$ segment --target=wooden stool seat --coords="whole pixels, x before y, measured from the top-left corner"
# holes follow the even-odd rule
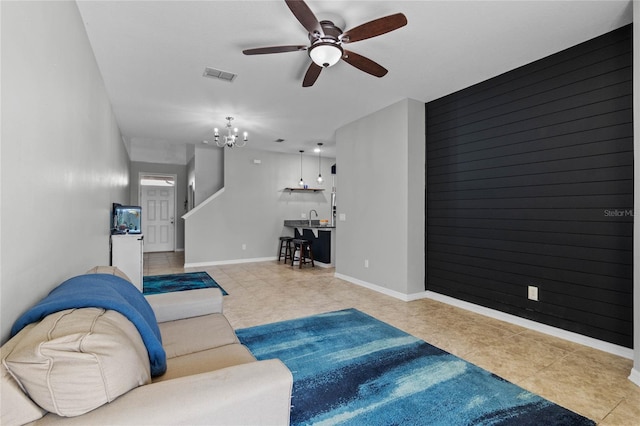
[[[293,259],[292,243],[293,237],[286,236],[282,236],[278,238],[280,242],[278,254],[278,261],[279,263],[283,255],[283,249],[284,251],[284,263],[286,264],[288,259]]]
[[[304,264],[310,263],[312,267],[315,267],[311,245],[311,241],[303,239],[298,239],[294,238],[291,242],[293,247],[292,248],[292,254],[291,265],[293,268],[295,259],[295,253],[297,249],[299,253],[298,259],[299,263],[299,269]]]

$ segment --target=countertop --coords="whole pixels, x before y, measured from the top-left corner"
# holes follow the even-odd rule
[[[335,229],[335,225],[331,225],[329,224],[325,225],[321,224],[319,220],[311,220],[311,221],[303,219],[297,220],[284,220],[284,226],[287,227],[305,228],[312,229]]]

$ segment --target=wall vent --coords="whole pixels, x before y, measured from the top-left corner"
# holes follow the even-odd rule
[[[204,77],[220,79],[225,81],[232,82],[237,76],[237,74],[232,73],[224,71],[209,67],[206,67],[203,74]]]

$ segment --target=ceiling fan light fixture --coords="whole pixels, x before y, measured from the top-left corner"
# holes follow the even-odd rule
[[[335,65],[343,55],[343,50],[341,46],[335,42],[319,41],[312,45],[308,52],[310,57],[315,64],[325,68]]]
[[[343,49],[342,45],[373,38],[396,30],[408,24],[405,14],[398,13],[369,21],[346,31],[342,31],[343,21],[340,27],[330,20],[319,21],[304,0],[285,0],[288,7],[300,24],[307,30],[310,46],[294,45],[274,46],[242,50],[244,55],[256,55],[306,50],[312,61],[303,78],[302,87],[309,87],[314,84],[323,68],[331,67],[342,59],[350,65],[360,70],[376,77],[383,77],[388,71],[379,64],[364,56]]]

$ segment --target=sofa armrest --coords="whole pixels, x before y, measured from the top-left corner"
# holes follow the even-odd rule
[[[69,425],[106,424],[131,425],[149,424],[158,425],[180,424],[199,425],[289,425],[291,395],[293,379],[290,370],[279,360],[273,359],[244,364],[209,372],[156,383],[139,387],[123,395],[112,402],[83,415],[69,418],[59,417],[51,413],[31,424],[36,425],[64,424]]]
[[[158,322],[163,322],[223,312],[223,297],[220,288],[206,288],[204,289],[199,289],[173,292],[149,295],[144,296],[151,306]]]

